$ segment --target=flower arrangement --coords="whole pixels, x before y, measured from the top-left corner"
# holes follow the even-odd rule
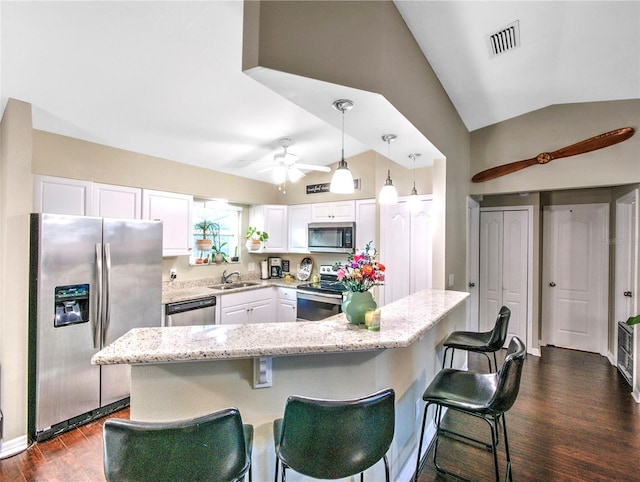
[[[356,292],[363,292],[367,291],[374,286],[381,285],[385,278],[385,267],[382,263],[375,261],[376,249],[371,247],[372,241],[366,244],[364,249],[358,253],[349,255],[348,259],[346,264],[334,263],[333,268],[336,272],[338,281],[341,281],[349,291]]]

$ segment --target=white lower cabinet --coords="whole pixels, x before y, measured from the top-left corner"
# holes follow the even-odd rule
[[[276,310],[276,322],[295,322],[297,318],[297,303],[296,290],[292,288],[277,287]]]
[[[273,288],[269,287],[264,289],[252,290],[238,293],[224,294],[220,297],[220,324],[237,324],[254,323],[273,322],[275,314],[274,311],[274,292]]]

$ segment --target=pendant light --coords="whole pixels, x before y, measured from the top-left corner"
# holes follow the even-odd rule
[[[408,156],[413,162],[413,187],[410,195],[407,201],[407,207],[409,211],[414,212],[419,211],[421,201],[418,195],[415,185],[415,164],[416,158],[422,154],[417,153],[413,153]]]
[[[333,107],[342,113],[342,155],[337,167],[333,174],[330,185],[330,193],[349,194],[354,192],[354,181],[351,173],[344,158],[344,114],[353,108],[354,104],[351,100],[341,99],[332,103]]]
[[[379,204],[393,204],[397,203],[398,199],[398,195],[396,190],[390,177],[390,143],[398,137],[393,134],[386,134],[382,136],[382,140],[388,143],[388,163],[387,178],[383,187],[380,192],[379,197]]]

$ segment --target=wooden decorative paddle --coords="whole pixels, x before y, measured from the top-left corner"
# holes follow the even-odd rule
[[[536,164],[545,164],[555,159],[573,156],[600,149],[619,143],[628,139],[634,134],[634,129],[630,127],[625,127],[598,135],[552,152],[544,152],[533,158],[514,162],[488,169],[476,174],[472,178],[472,182],[481,182],[497,178],[517,171]]]

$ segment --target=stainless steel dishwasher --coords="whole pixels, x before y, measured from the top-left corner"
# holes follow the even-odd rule
[[[167,304],[165,310],[165,326],[181,326],[204,325],[215,324],[216,297],[209,297],[199,299]]]

